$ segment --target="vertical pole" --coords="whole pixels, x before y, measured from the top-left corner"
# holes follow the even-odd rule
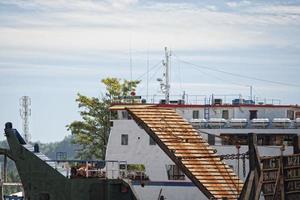
[[[132,82],[132,41],[130,36],[130,48],[129,52],[130,56],[130,79]],[[130,89],[131,91],[131,88]]]
[[[237,163],[238,161],[237,165],[238,163],[237,168],[238,168],[237,171],[238,171],[237,174],[239,178],[240,176],[240,145],[238,144],[236,145],[237,151]],[[239,188],[239,181],[238,184],[238,195],[240,193]]]
[[[238,144],[236,145],[237,151],[237,162],[238,160],[237,167],[237,175],[240,176],[240,160],[239,162],[240,156],[240,145]]]
[[[166,104],[169,104],[169,99],[170,93],[169,95],[170,90],[169,79],[169,57],[170,55],[168,51],[167,47],[165,47],[165,55],[166,59],[165,57],[166,60],[165,65],[166,69],[165,74],[166,81],[165,85],[166,89],[165,96]]]
[[[146,97],[148,103],[149,88],[149,48],[147,51],[147,90]]]
[[[3,177],[3,181],[6,182],[7,182],[7,157],[8,156],[4,155],[4,162]]]
[[[250,89],[250,100],[252,100],[253,94],[253,88],[251,84]]]
[[[262,178],[260,164],[260,159],[257,148],[257,137],[255,133],[249,133],[248,136],[248,141],[249,151],[248,149],[249,155],[250,171],[254,176],[254,177],[251,188],[249,199],[258,200],[261,192],[262,182],[263,181]]]
[[[281,200],[285,200],[285,196],[284,181],[284,172],[283,157],[283,152],[285,149],[284,145],[279,149],[281,150],[280,163],[280,186]]]
[[[0,177],[1,175],[0,180],[0,200],[3,200],[3,174],[4,176],[3,172],[4,173],[2,169],[1,171],[1,164],[0,167]]]
[[[248,136],[249,155],[250,171],[253,170],[255,170],[256,162],[255,163],[256,159],[255,157],[256,155],[255,146],[257,145],[257,141],[256,134],[254,133],[249,133]],[[259,162],[258,164],[260,164]]]
[[[299,154],[300,153],[299,144],[299,136],[297,135],[296,134],[293,138],[293,153],[295,154]]]

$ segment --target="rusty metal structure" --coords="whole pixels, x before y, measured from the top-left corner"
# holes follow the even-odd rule
[[[157,107],[144,107],[140,106],[138,107],[131,106],[126,108],[126,109],[134,120],[151,136],[159,146],[171,159],[200,190],[204,194],[210,199],[237,199],[243,187],[243,183],[228,165],[226,165],[216,153],[191,125],[186,121],[173,109]]]
[[[300,199],[300,155],[297,148],[295,149],[297,153],[289,155],[283,155],[284,147],[283,145],[280,149],[281,151],[281,156],[276,156],[260,157],[257,147],[257,136],[253,133],[248,133],[249,158],[250,170],[240,195],[239,200],[246,200],[250,199],[257,200],[261,199],[261,193],[262,191],[265,200],[296,200]]]
[[[256,134],[252,133],[248,133],[248,138],[249,158],[250,169],[239,198],[239,200],[249,200],[247,199],[259,200],[262,187],[262,177],[263,179],[261,167],[260,162],[261,164],[261,162],[257,147],[257,139]]]

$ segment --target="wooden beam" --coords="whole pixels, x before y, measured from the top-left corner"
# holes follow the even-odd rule
[[[210,191],[199,182],[196,178],[176,156],[171,152],[170,151],[168,148],[153,131],[149,128],[147,124],[133,113],[130,109],[126,109],[131,116],[137,123],[137,124],[141,125],[148,134],[159,146],[169,157],[187,176],[203,193],[206,197],[210,198],[214,198],[214,197]]]

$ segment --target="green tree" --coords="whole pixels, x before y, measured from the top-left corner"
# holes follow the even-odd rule
[[[102,83],[104,83],[106,87],[106,100],[110,101],[111,102],[120,102],[124,101],[125,97],[129,96],[131,91],[132,92],[135,91],[136,87],[141,82],[137,80],[130,81],[128,80],[124,80],[122,84],[120,81],[120,79],[114,78],[105,78],[107,79],[102,79]]]
[[[67,126],[68,130],[70,130],[73,136],[73,143],[81,145],[76,157],[83,159],[105,159],[105,153],[110,131],[110,111],[109,109],[112,103],[120,103],[124,102],[125,97],[130,95],[130,92],[135,91],[136,87],[141,82],[136,80],[132,81],[124,80],[122,83],[120,79],[109,77],[100,81],[106,86],[106,93],[100,98],[93,97],[89,97],[79,94],[76,100],[80,109],[81,121],[75,121],[68,125]]]

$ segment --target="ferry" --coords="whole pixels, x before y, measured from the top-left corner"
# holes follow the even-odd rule
[[[248,133],[256,133],[260,156],[271,156],[280,155],[280,148],[284,145],[285,149],[283,153],[288,154],[299,153],[300,117],[300,107],[297,105],[282,105],[259,103],[242,99],[233,99],[231,103],[223,103],[221,98],[213,100],[211,104],[191,104],[184,102],[182,99],[168,104],[163,100],[156,104],[145,104],[150,106],[175,110],[186,122],[190,123],[203,139],[221,156],[223,156],[225,163],[244,181],[249,171],[249,166],[247,156],[248,147],[247,138]],[[128,166],[132,166],[132,174],[133,184],[136,191],[140,198],[145,200],[156,199],[161,196],[165,199],[171,199],[175,200],[185,199],[189,200],[208,199],[180,169],[151,137],[131,116],[125,108],[133,105],[115,104],[111,109],[115,117],[111,119],[111,131],[107,147],[106,159],[111,160],[126,160]]]
[[[258,149],[260,157],[269,156],[286,155],[299,153],[300,117],[300,105],[282,105],[279,100],[258,99],[252,96],[252,89],[249,98],[244,98],[240,95],[231,98],[225,95],[200,96],[183,94],[176,97],[170,96],[169,65],[168,61],[170,55],[166,48],[165,70],[163,79],[159,79],[163,95],[160,99],[155,95],[149,100],[135,95],[121,99],[111,107],[111,132],[107,146],[106,159],[111,160],[126,160],[129,174],[136,192],[140,198],[145,200],[160,199],[184,200],[215,199],[237,199],[249,171],[248,134],[255,133],[257,137]],[[194,143],[185,138],[187,133],[192,133],[188,138],[195,138],[195,133],[199,136],[198,141],[200,148],[195,148]],[[217,159],[221,162],[212,166],[208,165]],[[200,151],[208,147],[207,152],[212,152],[207,155]],[[225,168],[221,170],[217,167],[224,164]],[[188,155],[194,155],[193,160],[189,160]],[[214,176],[219,176],[220,180],[213,180]],[[199,166],[191,162],[200,161]],[[172,145],[170,138],[176,140]],[[228,180],[232,181],[233,185],[228,184]],[[180,147],[185,147],[184,153]],[[235,190],[230,193],[230,187]],[[185,125],[183,129],[180,124]],[[229,174],[224,175],[223,171]],[[213,190],[217,194],[212,194]],[[177,130],[181,128],[181,132]]]

